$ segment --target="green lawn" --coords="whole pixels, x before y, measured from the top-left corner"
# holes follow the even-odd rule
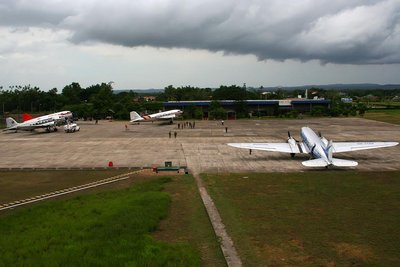
[[[400,266],[400,172],[317,171],[300,173],[283,173],[202,175],[207,187],[219,210],[228,232],[233,239],[245,266]]]
[[[201,266],[206,267],[226,266],[226,263],[218,243],[207,214],[202,202],[193,176],[188,175],[176,176],[172,177],[172,181],[166,184],[164,190],[170,194],[172,203],[171,203],[168,216],[161,222],[158,229],[153,235],[158,239],[169,243],[182,242],[189,243],[194,246],[201,256]]]
[[[134,170],[118,169],[106,169],[102,170],[54,170],[32,171],[0,171],[0,203],[2,204],[47,193],[58,190],[85,184],[129,172]]]
[[[382,109],[380,110],[370,110],[365,113],[364,118],[374,120],[386,122],[396,124],[400,124],[400,109]]]
[[[170,195],[162,191],[165,184],[171,181],[171,178],[163,177],[134,185],[127,189],[93,193],[66,200],[55,200],[9,212],[0,217],[0,266],[200,266],[200,256],[195,247],[186,242],[172,243],[158,241],[150,234],[156,230],[160,220],[167,217],[171,201]]]

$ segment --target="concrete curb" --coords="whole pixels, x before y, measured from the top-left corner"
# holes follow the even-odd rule
[[[221,249],[225,258],[227,265],[231,267],[239,267],[243,266],[241,259],[239,257],[232,240],[228,234],[222,221],[222,219],[212,199],[204,186],[201,177],[197,173],[193,173],[198,187],[199,192],[213,228],[216,235],[220,244]]]

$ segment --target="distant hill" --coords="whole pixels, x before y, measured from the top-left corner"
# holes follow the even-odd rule
[[[290,86],[282,86],[268,87],[264,87],[265,92],[266,91],[271,90],[273,91],[278,89],[279,88],[285,90],[303,90],[311,88],[317,88],[335,90],[342,90],[351,89],[349,90],[358,89],[384,89],[388,90],[395,89],[400,89],[400,85],[398,84],[385,84],[383,85],[379,84],[361,83],[359,84],[338,84],[316,85],[312,85]]]

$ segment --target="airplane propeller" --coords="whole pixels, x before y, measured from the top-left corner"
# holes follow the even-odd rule
[[[314,144],[314,145],[311,149],[310,157],[311,156],[310,158],[314,157],[313,156],[313,152],[316,146],[316,144]]]
[[[291,139],[293,139],[296,143],[297,141],[297,140],[291,136],[291,134],[289,130],[288,132],[288,140]]]

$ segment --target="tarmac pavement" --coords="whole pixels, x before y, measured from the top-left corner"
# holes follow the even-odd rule
[[[186,166],[197,173],[206,172],[282,172],[310,170],[301,165],[301,161],[309,159],[309,155],[298,155],[292,160],[289,154],[258,151],[253,150],[251,156],[248,150],[230,147],[225,143],[258,142],[286,142],[288,129],[296,140],[300,140],[299,134],[301,126],[308,126],[316,131],[321,131],[326,138],[335,141],[400,141],[400,125],[396,125],[359,118],[319,118],[315,119],[284,120],[280,119],[226,121],[222,126],[220,121],[196,121],[194,129],[187,127],[178,130],[178,123],[182,124],[182,121],[176,121],[173,125],[156,122],[137,125],[128,125],[128,130],[124,129],[127,122],[116,121],[82,122],[78,121],[82,131],[73,133],[65,133],[61,127],[59,132],[46,133],[42,129],[31,132],[4,132],[0,134],[0,168],[106,168],[111,160],[115,167],[148,167],[164,165],[164,161],[172,161],[173,166]],[[400,170],[400,163],[398,159],[400,152],[400,146],[339,154],[334,157],[359,161],[358,170]],[[174,139],[174,131],[178,136]],[[171,130],[171,138],[168,137]]]

